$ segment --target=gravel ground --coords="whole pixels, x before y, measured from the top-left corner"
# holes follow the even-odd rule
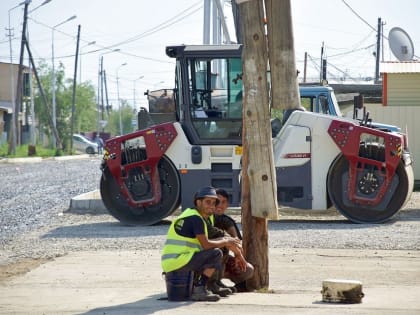
[[[48,224],[51,218],[60,214],[68,207],[71,198],[78,195],[98,188],[101,174],[99,157],[65,160],[46,160],[34,163],[0,163],[0,181],[1,185],[0,206],[0,246],[17,235],[23,234]]]
[[[98,189],[101,173],[99,169],[100,163],[99,156],[75,160],[46,160],[42,162],[14,164],[0,162],[0,181],[1,185],[0,206],[0,279],[22,272],[48,259],[63,255],[71,251],[90,250],[130,250],[157,249],[162,247],[171,217],[154,226],[142,227],[131,227],[123,226],[111,216],[104,214],[99,215],[70,213],[68,210],[71,198],[80,194]],[[310,213],[303,211],[281,211],[281,220],[269,222],[269,248],[336,248],[359,249],[420,250],[420,192],[415,192],[407,205],[395,218],[384,224],[352,224],[334,211]],[[240,223],[240,215],[233,213],[234,218]]]

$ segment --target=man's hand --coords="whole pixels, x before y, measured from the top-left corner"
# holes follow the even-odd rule
[[[234,253],[235,253],[235,256],[242,253],[242,246],[241,241],[237,238],[228,237],[224,237],[226,244],[225,246]]]
[[[247,267],[247,263],[245,259],[242,254],[240,255],[235,255],[235,265],[243,272],[245,272]]]

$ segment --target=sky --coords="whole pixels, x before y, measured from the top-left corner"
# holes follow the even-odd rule
[[[144,91],[174,87],[174,60],[165,56],[166,45],[189,44],[201,44],[203,40],[203,0],[119,0],[53,0],[42,6],[43,0],[32,0],[29,6],[28,30],[30,47],[36,63],[43,59],[47,64],[52,65],[52,45],[54,41],[54,62],[56,69],[60,62],[64,64],[67,78],[73,77],[78,24],[81,28],[80,52],[78,80],[89,80],[97,87],[99,62],[102,56],[107,78],[110,103],[116,104],[118,91],[120,97],[136,107],[147,106]],[[301,72],[299,79],[302,81],[304,53],[308,53],[307,74],[309,80],[319,78],[319,66],[322,45],[328,62],[328,75],[330,82],[344,79],[348,82],[366,82],[366,78],[373,78],[375,71],[376,30],[379,17],[384,23],[384,35],[386,39],[392,27],[400,27],[408,33],[414,45],[415,56],[419,56],[420,36],[419,18],[420,14],[420,0],[292,0],[291,4],[297,69]],[[12,31],[12,59],[18,64],[24,5],[18,6],[23,0],[0,0],[0,62],[10,62],[10,49],[8,33],[10,15],[10,27]],[[232,21],[230,1],[226,1],[223,5],[231,39],[236,41]],[[383,60],[396,61],[390,50],[385,38]],[[75,15],[75,19],[63,22]]]

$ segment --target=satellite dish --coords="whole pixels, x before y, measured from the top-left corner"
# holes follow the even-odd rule
[[[400,61],[412,61],[414,54],[414,48],[412,40],[409,36],[403,29],[398,27],[395,27],[390,30],[388,38],[390,48],[395,57]]]

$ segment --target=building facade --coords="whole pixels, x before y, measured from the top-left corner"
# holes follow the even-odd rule
[[[14,91],[15,103],[17,94],[19,64],[14,64],[0,62],[0,145],[1,145],[8,141],[12,131],[13,112],[14,112],[12,97],[12,86],[13,84]],[[32,123],[30,116],[30,105],[29,107],[30,99],[32,94],[30,88],[30,77],[31,73],[29,67],[23,66],[23,73],[21,85],[22,89],[22,102],[17,107],[19,108],[18,115],[18,130],[17,144],[26,143],[28,138],[27,131],[29,128],[29,124]]]

